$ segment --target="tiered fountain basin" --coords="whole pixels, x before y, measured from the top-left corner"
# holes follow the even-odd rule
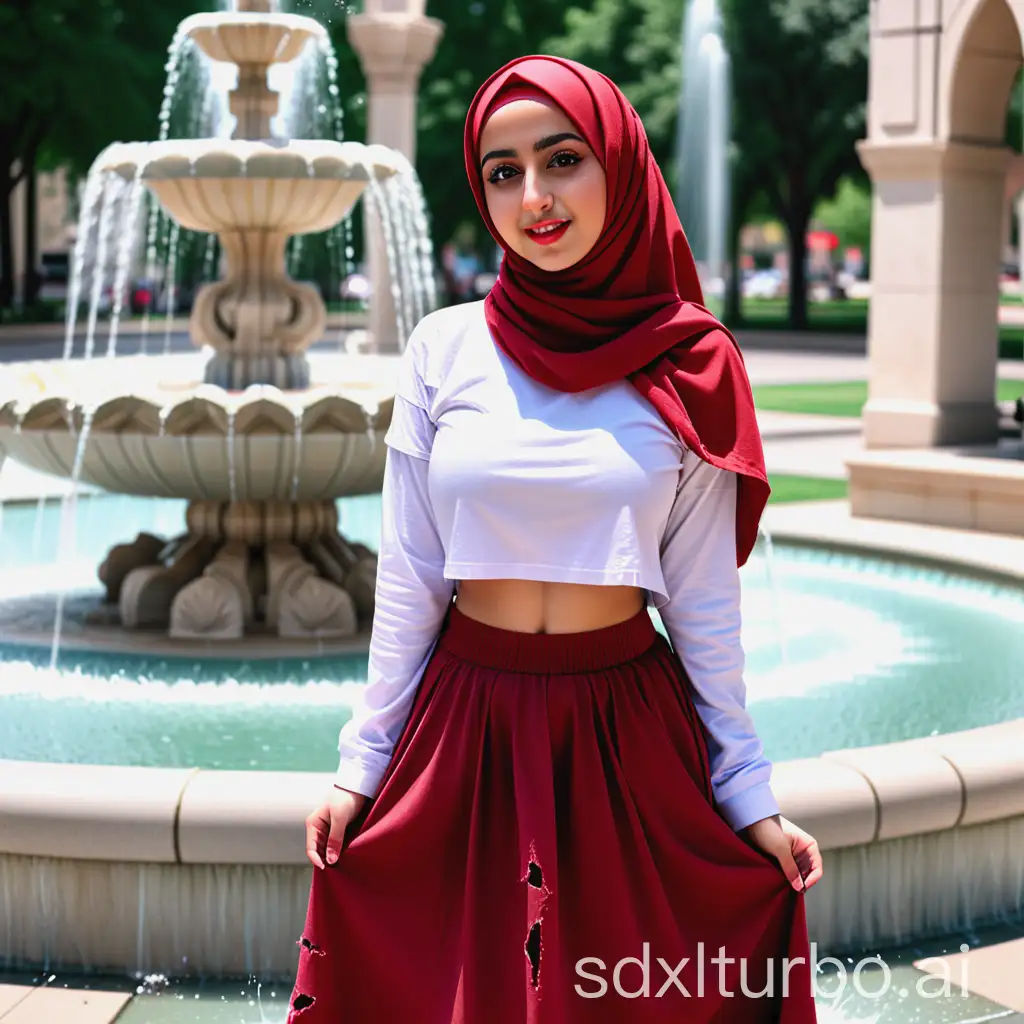
[[[155,193],[171,217],[186,229],[207,232],[259,230],[297,234],[322,232],[336,225],[350,210],[372,177],[381,182],[399,171],[405,162],[399,154],[383,146],[325,140],[251,141],[236,139],[199,139],[146,143],[120,143],[110,146],[97,160],[93,169],[116,172],[129,181],[138,176]]]
[[[312,868],[304,861],[303,820],[330,785],[333,736],[344,718],[327,689],[340,685],[355,699],[360,680],[314,661],[270,677],[187,687],[183,693],[140,697],[145,718],[126,716],[115,691],[153,685],[118,675],[93,695],[87,676],[24,683],[25,695],[38,702],[55,685],[51,713],[8,703],[6,718],[54,728],[54,740],[33,746],[56,753],[59,719],[78,722],[74,744],[116,737],[120,749],[147,740],[164,751],[183,741],[206,745],[202,754],[152,767],[115,765],[117,751],[103,746],[105,765],[0,761],[0,811],[6,826],[0,839],[0,914],[11,923],[2,952],[15,962],[175,975],[255,975],[262,980],[292,979]],[[772,514],[767,517],[777,543],[776,575],[782,590],[780,614],[797,620],[790,637],[792,666],[779,665],[769,685],[789,688],[776,713],[759,701],[751,705],[768,744],[789,743],[789,753],[777,758],[772,782],[785,814],[816,835],[825,854],[826,880],[807,897],[808,922],[819,955],[909,942],[918,936],[958,932],[1024,910],[1024,720],[1016,717],[982,726],[877,745],[835,745],[813,734],[886,735],[877,725],[933,708],[940,723],[954,667],[943,653],[934,673],[922,665],[913,681],[888,680],[884,670],[885,629],[870,629],[862,604],[847,600],[858,575],[872,578],[881,606],[896,592],[926,603],[937,600],[934,586],[918,586],[906,555],[946,568],[957,592],[948,620],[975,615],[962,632],[977,631],[983,592],[971,590],[973,573],[1004,589],[987,602],[1016,601],[1024,581],[1024,551],[998,568],[984,549],[921,537],[916,550],[904,532],[891,586],[873,566],[822,551],[824,515],[804,516],[805,529]],[[808,683],[799,643],[804,599],[848,605],[849,644],[841,656],[875,658],[878,670],[827,698]],[[1004,617],[1004,656],[988,634],[961,668],[975,701],[986,698],[977,676],[1018,657],[1014,610]],[[760,644],[773,615],[769,602],[759,603],[752,624],[750,696],[764,698]],[[747,568],[744,591],[766,591],[760,557]],[[238,709],[265,709],[263,731],[247,732]],[[168,712],[180,696],[190,725],[177,730]],[[787,585],[807,565],[814,592]],[[274,747],[287,733],[292,754],[273,765]],[[838,544],[870,553],[865,540],[839,536]],[[8,723],[6,750],[19,750],[19,730]],[[6,701],[24,676],[10,664]],[[784,541],[815,542],[819,555]],[[817,616],[833,625],[838,619],[831,606]],[[243,770],[248,762],[267,770]]]
[[[393,376],[384,384],[378,360],[372,382],[360,376],[359,360],[347,359],[321,384],[314,378],[306,351],[326,329],[326,306],[317,288],[289,278],[284,254],[289,236],[329,231],[345,218],[368,185],[381,198],[381,181],[414,173],[405,157],[384,147],[326,140],[279,140],[269,137],[280,98],[267,84],[268,67],[295,59],[308,41],[328,37],[313,19],[277,14],[274,0],[238,0],[239,11],[196,16],[178,26],[208,57],[238,65],[238,84],[230,93],[230,108],[237,120],[233,138],[114,144],[98,156],[91,171],[81,244],[88,244],[94,210],[97,240],[94,301],[102,284],[114,201],[127,193],[114,289],[120,294],[130,265],[133,223],[144,186],[179,228],[218,234],[226,264],[226,276],[198,291],[188,324],[191,341],[210,355],[199,374],[165,376],[166,364],[127,360],[52,368],[39,364],[23,367],[0,383],[0,442],[4,456],[73,481],[138,497],[171,497],[189,501],[183,532],[169,537],[145,532],[112,547],[98,569],[106,600],[86,616],[91,627],[161,632],[176,641],[240,643],[247,637],[349,643],[370,629],[376,576],[376,554],[339,534],[336,499],[380,490],[384,463],[383,435],[390,420]],[[419,261],[402,279],[418,302],[430,291],[423,284],[429,249],[416,245],[394,257]],[[414,223],[423,216],[415,186],[398,178],[398,216]],[[53,617],[58,642],[68,601],[80,612],[76,597],[56,591]],[[84,262],[77,260],[71,292],[77,296]],[[39,607],[30,604],[20,623],[38,615]],[[97,311],[90,309],[90,340]]]
[[[12,364],[0,370],[0,445],[7,454],[31,468],[70,478],[86,417],[92,419],[82,456],[79,480],[114,493],[208,501],[324,501],[381,490],[385,453],[383,439],[391,420],[397,357],[348,354],[318,357],[314,365],[326,376],[300,392],[257,384],[237,393],[202,383],[195,375],[201,357],[120,357],[115,360],[59,361]]]
[[[326,376],[306,390],[285,392],[266,385],[234,393],[196,380],[201,356],[145,358],[16,364],[0,373],[0,450],[27,466],[59,476],[75,478],[113,493],[188,500],[184,532],[170,537],[143,532],[112,548],[97,570],[104,587],[104,600],[71,601],[96,642],[111,644],[111,634],[127,627],[138,634],[133,641],[121,637],[111,646],[150,645],[154,634],[183,642],[243,644],[254,639],[269,656],[275,643],[289,647],[304,638],[341,649],[364,649],[373,611],[376,556],[366,545],[349,543],[337,530],[336,498],[380,492],[385,458],[384,436],[390,423],[396,357],[349,355],[317,358],[314,365]],[[57,596],[34,594],[21,612],[9,612],[5,638],[39,642],[40,601],[52,608]]]
[[[203,286],[195,300],[188,327],[194,343],[215,349],[204,371],[205,381],[238,389],[256,381],[294,390],[310,385],[305,349],[324,332],[328,312],[317,289],[288,278],[284,256],[289,236],[327,231],[347,216],[369,182],[382,182],[408,166],[401,155],[384,147],[326,140],[263,141],[204,139],[111,145],[95,162],[93,173],[114,173],[129,181],[141,181],[159,200],[171,218],[188,230],[218,233],[227,264],[225,279]]]
[[[240,65],[257,65],[265,67],[272,63],[286,63],[297,59],[310,38],[328,39],[327,29],[309,17],[289,14],[237,11],[200,12],[185,19],[179,26],[179,32],[192,38],[208,57],[214,60]]]

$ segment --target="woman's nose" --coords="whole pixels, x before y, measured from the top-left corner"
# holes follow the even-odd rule
[[[552,206],[552,196],[542,175],[537,174],[528,169],[524,175],[524,186],[522,202],[524,209],[534,213],[542,212]]]

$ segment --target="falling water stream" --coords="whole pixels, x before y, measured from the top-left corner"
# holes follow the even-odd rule
[[[81,427],[78,436],[70,479],[70,486],[61,503],[61,533],[58,560],[66,564],[74,559],[77,545],[76,518],[80,480],[87,446],[96,408],[88,408],[83,411]],[[57,668],[67,590],[61,587],[57,595],[50,660],[51,672]]]
[[[394,224],[390,215],[389,205],[384,194],[384,188],[370,172],[367,194],[372,198],[373,206],[381,226],[385,248],[390,289],[395,311],[399,338],[403,345],[409,333],[404,307],[405,303],[401,292]]]
[[[683,19],[682,61],[676,151],[677,163],[676,202],[682,224],[705,282],[720,280],[724,272],[729,207],[728,190],[728,148],[730,133],[730,63],[722,39],[721,13],[718,0],[688,0]]]
[[[158,117],[158,142],[165,142],[169,139],[172,113],[178,94],[178,88],[182,62],[186,55],[195,50],[195,43],[179,26],[168,49],[168,57],[165,67],[167,74],[160,111]],[[147,285],[150,289],[151,298],[144,308],[140,328],[142,336],[141,348],[145,352],[152,310],[156,297],[154,286],[157,274],[157,239],[162,221],[168,220],[156,197],[151,197],[145,247],[146,255],[146,275]],[[213,92],[207,87],[206,96]]]
[[[170,354],[171,346],[172,331],[178,293],[177,276],[178,252],[181,233],[180,225],[175,222],[171,226],[167,275],[167,308],[165,321],[164,342],[164,355]]]
[[[99,207],[103,197],[104,187],[104,177],[97,173],[90,173],[84,189],[74,253],[69,289],[63,358],[67,361],[72,355],[74,340],[74,334],[81,297],[81,293],[89,244],[94,226],[98,225]]]
[[[782,589],[777,578],[776,560],[772,535],[764,525],[759,523],[758,532],[764,544],[764,555],[765,575],[772,598],[772,603],[781,659],[784,667],[790,664],[788,645],[786,637],[786,623],[782,608]]]
[[[140,163],[131,183],[126,213],[122,223],[121,242],[117,250],[117,259],[114,282],[113,301],[106,356],[111,359],[115,356],[118,333],[128,281],[131,260],[134,250],[132,244],[144,189],[142,183],[142,175],[143,165]]]
[[[93,356],[99,309],[105,282],[110,238],[115,220],[116,201],[124,183],[118,175],[108,172],[105,176],[99,220],[97,251],[91,284],[91,293],[84,356],[85,361]]]

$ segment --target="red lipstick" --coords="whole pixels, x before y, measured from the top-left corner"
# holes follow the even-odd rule
[[[550,245],[562,238],[571,224],[571,220],[550,219],[534,225],[526,229],[526,234],[536,243],[540,245]],[[551,226],[551,230],[537,231]]]

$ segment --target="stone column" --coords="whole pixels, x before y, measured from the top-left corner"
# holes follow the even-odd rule
[[[1004,147],[945,141],[892,141],[860,143],[859,154],[874,183],[872,250],[872,296],[869,333],[869,399],[864,411],[865,444],[869,447],[917,447],[990,442],[998,435],[994,393],[997,365],[1001,217],[1010,151]]]
[[[425,15],[425,0],[365,0],[364,13],[351,15],[346,19],[347,38],[358,54],[367,81],[368,99],[367,143],[384,145],[402,152],[411,163],[415,163],[416,121],[416,97],[421,70],[432,59],[443,30],[442,22]],[[383,234],[376,217],[371,213],[367,195],[364,199],[365,234],[370,276],[373,289],[370,312],[370,328],[374,350],[380,352],[397,351],[406,339],[399,339]]]

